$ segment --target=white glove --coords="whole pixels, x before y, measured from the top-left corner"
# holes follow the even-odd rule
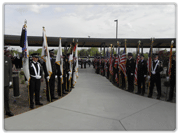
[[[130,74],[133,75],[133,73]]]
[[[37,74],[36,79],[40,79],[42,77],[38,75]]]
[[[13,85],[12,84],[11,80],[9,83],[9,86]]]
[[[48,81],[50,78],[49,76],[46,77]]]
[[[166,77],[167,81],[169,81],[169,77]]]
[[[143,76],[146,77],[146,75]]]
[[[71,72],[68,72],[68,74],[71,74]]]
[[[62,75],[59,77],[62,78]]]
[[[150,80],[150,76],[148,76],[148,80]]]
[[[153,76],[155,74],[157,73],[154,71],[152,71]]]
[[[57,75],[54,77],[57,78]]]
[[[67,73],[66,76],[64,77],[67,77]]]
[[[28,81],[25,81],[25,84],[28,85]]]

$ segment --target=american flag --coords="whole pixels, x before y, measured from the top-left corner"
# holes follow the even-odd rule
[[[118,60],[119,60],[117,56],[115,59],[114,67],[117,68],[118,64]]]
[[[109,70],[111,74],[113,74],[113,70],[112,63],[113,62],[112,55],[110,55],[110,57],[109,61],[110,65]]]
[[[152,63],[151,65],[152,61],[152,46],[151,46],[149,51],[147,64],[148,74],[151,75],[151,67]]]
[[[171,45],[169,59],[169,64],[168,69],[169,67],[168,73],[170,79],[171,74],[172,62],[172,53],[173,43],[172,41]]]
[[[123,53],[120,59],[119,67],[124,74],[125,76],[125,80],[127,76],[126,73],[126,47],[125,45]]]
[[[140,59],[140,55],[139,52],[137,58],[136,62],[135,75],[135,77],[134,84],[137,85],[137,75],[138,67],[138,63]]]

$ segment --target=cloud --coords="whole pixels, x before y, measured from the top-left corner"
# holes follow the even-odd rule
[[[40,11],[41,9],[49,7],[49,5],[29,5],[29,10],[35,13],[40,13]]]
[[[60,7],[56,7],[55,9],[54,7],[54,11],[60,13],[65,11],[65,9]]]

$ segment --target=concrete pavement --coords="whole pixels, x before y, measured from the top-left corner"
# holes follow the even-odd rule
[[[79,69],[79,77],[75,86],[71,93],[61,99],[28,112],[12,117],[5,119],[4,124],[5,130],[48,130],[79,131],[83,130],[90,131],[94,130],[98,131],[127,130],[135,130],[133,131],[142,130],[176,130],[176,104],[162,101],[141,96],[127,92],[116,87],[111,83],[104,77],[100,75],[95,74],[94,69],[91,67],[86,69]]]

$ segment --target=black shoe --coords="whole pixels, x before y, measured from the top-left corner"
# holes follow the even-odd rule
[[[59,99],[56,97],[52,97],[52,99]]]
[[[6,115],[10,116],[14,116],[15,115],[11,112],[6,112]]]
[[[30,108],[33,109],[34,109],[34,105],[30,105]]]
[[[141,96],[144,96],[144,94],[141,94]]]
[[[156,99],[160,99],[160,95],[159,97],[158,95]]]
[[[36,105],[41,105],[42,107],[43,104],[39,102],[40,103],[36,103]]]
[[[153,97],[149,95],[148,98],[152,98]]]
[[[140,93],[138,92],[134,94],[140,95]]]
[[[63,94],[69,94],[67,92],[63,92]]]
[[[166,101],[171,102],[172,102],[172,99],[169,99]]]

